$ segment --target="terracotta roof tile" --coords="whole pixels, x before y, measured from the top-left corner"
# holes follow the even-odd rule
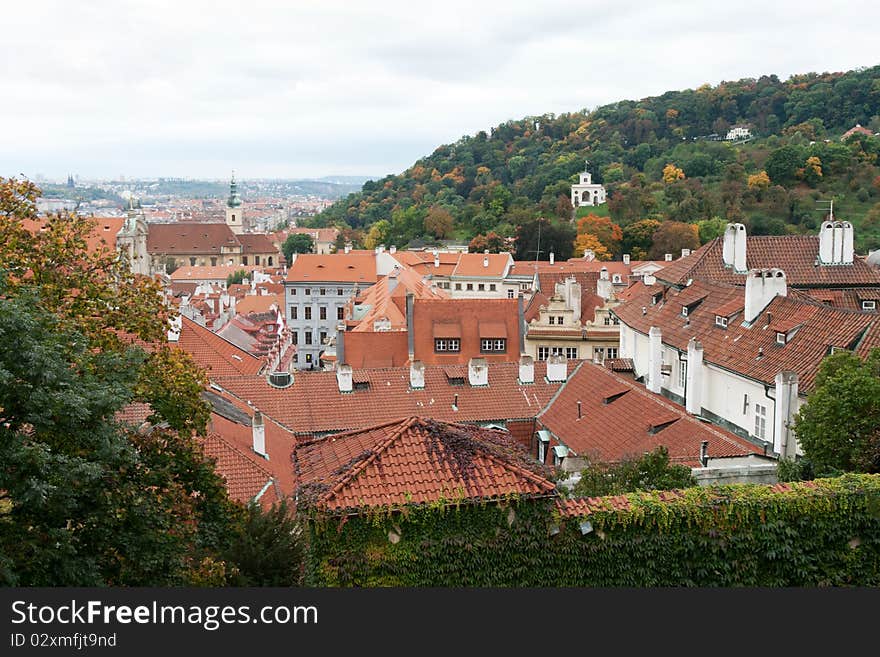
[[[819,237],[814,235],[786,235],[782,236],[746,236],[746,269],[765,269],[777,267],[785,271],[789,287],[814,287],[880,286],[880,272],[874,270],[860,258],[855,258],[851,265],[822,266],[817,264],[819,247]],[[719,237],[707,243],[689,255],[656,272],[655,277],[659,280],[677,286],[685,285],[688,279],[700,279],[714,282],[741,285],[745,285],[745,273],[737,273],[731,268],[725,268],[722,256],[723,238]]]
[[[205,368],[212,379],[217,376],[254,375],[258,373],[263,369],[264,363],[247,352],[220,337],[186,317],[182,317],[181,331],[177,342],[173,344],[187,352],[195,359],[198,364]]]
[[[273,254],[280,255],[280,251],[275,246],[268,235],[256,233],[244,233],[236,236],[236,238],[241,245],[243,255],[254,254]]]
[[[238,248],[239,244],[233,232],[226,223],[194,223],[187,223],[151,224],[148,232],[147,249],[149,253],[154,255],[177,254],[193,254],[220,255],[221,247]]]
[[[270,472],[221,435],[211,432],[202,441],[205,455],[214,460],[217,473],[223,478],[231,499],[246,504],[256,499],[264,506],[278,498],[273,492],[267,497],[265,493],[276,486]]]
[[[555,485],[533,467],[527,468],[528,455],[520,451],[505,432],[412,417],[407,419],[337,435],[303,445],[296,450],[295,457],[301,496],[310,484],[319,484],[321,491],[316,501],[317,506],[331,511],[341,511],[372,507],[395,507],[444,501],[497,499],[508,495],[543,496],[554,494]]]
[[[299,254],[290,267],[286,278],[286,282],[353,282],[373,284],[377,281],[376,259],[374,254],[350,254]]]
[[[599,462],[615,462],[653,450],[662,445],[668,448],[671,460],[698,467],[702,440],[709,441],[709,456],[736,456],[763,452],[757,446],[728,432],[690,416],[684,408],[648,391],[634,381],[621,377],[598,365],[586,361],[581,363],[548,407],[538,415],[538,422],[578,455]],[[578,401],[582,406],[578,418]]]

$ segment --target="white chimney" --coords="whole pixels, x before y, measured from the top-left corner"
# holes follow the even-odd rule
[[[686,408],[687,412],[696,415],[700,415],[702,408],[702,381],[703,359],[703,345],[693,337],[688,341],[688,354],[686,374]]]
[[[564,382],[567,378],[567,357],[561,354],[556,355],[551,355],[546,362],[546,377],[549,382]]]
[[[169,321],[170,328],[167,332],[167,338],[169,342],[178,342],[182,326],[182,317],[179,315]]]
[[[530,384],[534,383],[534,360],[531,356],[523,354],[520,358],[519,365],[519,383]]]
[[[337,366],[336,375],[339,392],[352,392],[353,388],[353,377],[351,365],[344,364],[340,364]]]
[[[842,264],[852,264],[854,259],[854,229],[851,223],[846,221],[842,223],[843,231]]]
[[[747,247],[747,235],[745,226],[740,223],[734,224],[736,232],[735,237],[734,269],[736,272],[745,273],[747,269],[746,251]]]
[[[790,371],[780,371],[775,378],[774,440],[774,451],[782,457],[793,457],[796,452],[796,439],[793,428],[794,416],[798,409],[798,374]]]
[[[652,274],[645,274],[642,279],[644,284],[648,286],[653,286],[656,282],[656,277]]]
[[[672,255],[671,253],[668,253],[664,254],[664,259],[667,263],[668,262],[672,261]]]
[[[434,267],[439,269],[440,265],[440,261],[439,254],[437,250],[433,250],[434,262]]]
[[[488,256],[484,256],[483,261],[483,266],[484,268],[488,268],[489,264],[489,260]]]
[[[268,455],[266,451],[265,438],[265,427],[261,412],[259,410],[255,410],[254,416],[252,422],[253,451],[262,456],[268,459]]]
[[[630,254],[623,254],[622,258],[625,265],[629,265],[630,263]]]
[[[603,266],[600,270],[600,279],[604,280],[608,280],[609,276],[607,267]]]
[[[396,245],[393,245],[389,247],[389,253],[393,254],[396,253],[397,247],[396,249]]]
[[[352,243],[348,242],[347,241],[344,245],[344,252],[345,254],[349,254],[351,252],[352,248]]]
[[[723,265],[726,267],[733,267],[736,242],[736,228],[734,223],[727,223],[723,237],[722,252]]]
[[[659,394],[661,389],[662,342],[662,333],[660,328],[652,326],[649,330],[649,360],[648,371],[646,379],[646,386],[649,391]]]
[[[581,306],[581,296],[582,292],[580,284],[573,278],[571,278],[566,280],[567,306],[573,310],[573,321],[576,322],[580,321],[582,309]]]
[[[410,387],[413,389],[423,389],[425,386],[425,366],[423,362],[419,361],[413,361],[410,366]]]
[[[549,255],[549,262],[552,266],[554,263],[555,259],[555,255],[553,251],[551,251]]]
[[[613,283],[606,278],[600,278],[597,281],[597,295],[601,297],[606,300],[610,299],[612,295],[613,291]]]
[[[488,365],[486,359],[482,358],[471,358],[468,363],[468,378],[471,386],[488,386]]]
[[[787,287],[785,274],[782,270],[774,268],[772,269],[754,269],[750,271],[746,279],[744,309],[744,321],[752,323],[776,296],[787,296]]]
[[[826,221],[821,224],[819,236],[819,260],[820,264],[832,264],[834,260],[833,233],[833,222]]]
[[[681,253],[681,257],[683,258],[688,256],[691,254],[691,250],[687,248],[682,248]]]
[[[843,260],[843,227],[842,222],[837,222],[835,221],[833,225],[833,264],[841,264]]]

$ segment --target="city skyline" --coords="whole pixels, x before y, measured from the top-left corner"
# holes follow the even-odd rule
[[[0,47],[6,67],[0,86],[5,97],[22,101],[4,103],[0,117],[8,128],[0,149],[0,174],[63,179],[71,172],[83,178],[227,178],[233,168],[241,179],[298,178],[351,175],[377,178],[401,171],[440,145],[522,116],[572,112],[614,102],[747,77],[847,70],[877,64],[869,2],[853,2],[831,12],[818,3],[750,2],[719,8],[693,2],[620,8],[611,3],[546,2],[541,8],[509,3],[458,3],[414,8],[411,3],[385,2],[369,7],[324,2],[320,7],[257,2],[242,9],[234,3],[91,3],[88,8],[41,1],[7,8],[8,37]]]

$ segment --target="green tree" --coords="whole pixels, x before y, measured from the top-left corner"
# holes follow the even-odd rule
[[[797,414],[795,421],[795,432],[806,457],[811,461],[817,477],[838,471],[880,472],[880,348],[874,348],[865,361],[848,351],[831,354],[823,360],[816,377],[815,388]]]
[[[624,494],[639,491],[680,489],[697,485],[689,467],[677,464],[671,464],[667,448],[660,445],[657,449],[638,458],[627,459],[618,463],[608,464],[599,463],[591,464],[582,472],[579,480],[573,488],[573,494],[578,497],[593,497]]]
[[[383,244],[387,244],[391,231],[391,223],[387,220],[383,219],[372,225],[364,240],[364,246],[368,249],[373,249]]]
[[[300,583],[303,560],[303,545],[301,528],[294,519],[292,511],[287,503],[283,501],[264,511],[257,503],[251,503],[244,511],[237,531],[225,552],[226,559],[235,565],[234,584],[240,586],[269,586],[284,587],[295,586]]]
[[[230,273],[227,277],[226,281],[227,287],[234,285],[238,285],[243,283],[244,279],[248,277],[248,272],[245,270],[237,270],[237,271]]]
[[[631,254],[632,258],[637,260],[646,258],[652,246],[653,235],[660,226],[660,222],[653,219],[644,219],[628,225],[624,227],[622,231],[623,237],[622,248],[622,252]]]
[[[522,224],[518,227],[515,240],[516,250],[515,260],[548,260],[550,251],[554,252],[556,260],[564,260],[572,257],[576,232],[574,227],[568,221],[557,225],[545,218],[540,218]]]
[[[728,222],[719,217],[712,217],[714,218],[698,221],[697,223],[699,240],[702,245],[713,239],[723,236]]]
[[[785,145],[773,151],[768,158],[765,166],[765,170],[771,181],[775,184],[785,185],[794,183],[797,179],[798,169],[802,167],[805,160],[802,148],[791,145]]]
[[[288,264],[292,262],[294,253],[312,253],[314,250],[314,241],[310,234],[299,233],[295,233],[288,236],[282,245],[282,252]]]

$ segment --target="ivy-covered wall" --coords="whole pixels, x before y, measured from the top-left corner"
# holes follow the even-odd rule
[[[516,587],[578,586],[875,586],[880,584],[880,475],[847,475],[837,478],[789,484],[791,490],[782,492],[762,485],[740,485],[687,489],[680,498],[663,502],[657,493],[630,494],[628,509],[594,511],[589,517],[591,532],[581,533],[581,518],[561,518],[552,499],[510,500],[503,503],[422,507],[342,518],[314,516],[310,522],[306,583],[313,586],[493,586]]]

